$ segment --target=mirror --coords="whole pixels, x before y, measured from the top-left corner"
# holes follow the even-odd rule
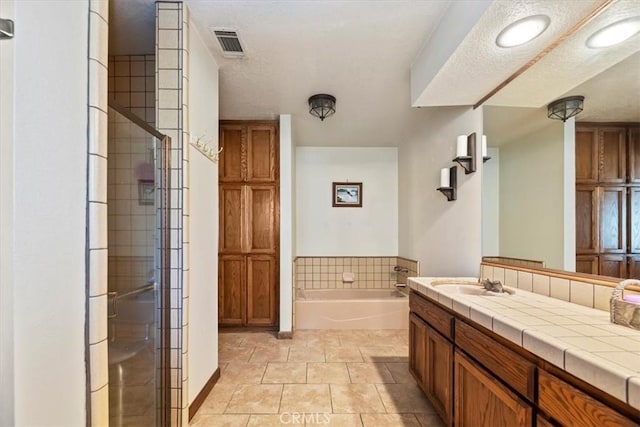
[[[504,88],[483,107],[484,121],[484,133],[487,137],[490,160],[483,164],[482,248],[483,256],[496,256],[543,261],[545,267],[559,270],[576,271],[576,227],[581,227],[581,217],[576,224],[575,139],[575,127],[585,122],[640,123],[640,34],[620,45],[596,52],[585,47],[584,40],[605,22],[640,15],[640,6],[623,1],[621,11],[615,4]],[[553,100],[572,95],[585,95],[584,112],[566,122],[548,119],[546,105]],[[576,84],[568,84],[570,89],[553,94],[553,98],[544,100],[532,87],[560,86],[554,79],[550,65],[553,61],[566,65],[568,71],[576,73]],[[592,66],[599,71],[585,79],[587,72],[576,67],[576,63],[587,68]],[[567,73],[558,73],[558,80],[564,79]],[[626,277],[621,269],[614,277]],[[584,271],[584,266],[579,264],[577,271]],[[526,99],[514,100],[519,95]],[[606,275],[613,275],[609,268]]]

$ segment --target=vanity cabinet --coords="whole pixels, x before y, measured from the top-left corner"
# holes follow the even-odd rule
[[[520,398],[497,380],[491,374],[456,349],[455,354],[455,408],[454,417],[458,426],[532,426],[533,412],[532,406]]]

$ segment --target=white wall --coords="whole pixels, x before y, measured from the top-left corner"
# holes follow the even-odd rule
[[[190,404],[195,398],[218,367],[218,260],[218,166],[188,144],[189,153],[190,217],[190,231],[189,325],[188,358],[189,380],[188,387]],[[189,91],[188,96],[189,118],[189,128],[192,139],[204,136],[202,140],[214,148],[218,146],[218,100],[219,96],[218,75],[218,66],[192,22],[189,20]]]
[[[562,122],[549,122],[548,126],[537,132],[513,142],[500,146],[500,256],[540,260],[549,268],[564,269],[563,253],[564,221],[563,201],[563,147],[564,139]]]
[[[499,167],[499,149],[495,147],[488,147],[487,155],[492,158],[482,165],[482,170],[482,256],[495,256],[500,254],[499,249],[499,231],[500,225],[499,208],[500,198],[499,200],[500,189],[499,184],[500,180]]]
[[[398,249],[398,175],[397,148],[305,147],[297,147],[296,154],[296,243],[298,256],[396,256]],[[363,204],[362,208],[332,208],[332,182],[347,182],[363,182],[362,198]]]
[[[575,177],[575,116],[564,122],[563,130],[564,135],[563,154],[563,236],[564,240],[563,247],[563,270],[575,272],[576,264],[576,228]]]
[[[461,167],[457,167],[458,185],[457,201],[448,202],[445,196],[435,189],[439,186],[440,168],[454,166],[456,135],[475,133],[482,135],[482,112],[465,107],[443,107],[441,108],[416,110],[412,134],[399,146],[399,255],[420,261],[420,276],[478,276],[481,254],[481,166],[474,174],[466,175]],[[477,138],[478,152],[481,138]]]
[[[292,140],[292,128],[291,115],[281,115],[279,127],[280,139],[280,309],[279,314],[280,332],[292,332],[292,308],[294,243],[295,232],[293,219],[294,211],[294,173],[295,147]]]
[[[15,5],[16,29],[15,45],[14,162],[14,266],[13,288],[14,304],[15,426],[81,426],[86,420],[85,325],[86,284],[85,263],[87,208],[87,147],[88,1],[17,1]]]
[[[12,263],[13,251],[13,146],[13,69],[14,41],[0,41],[0,48],[0,385],[0,426],[9,426],[14,425],[14,406],[13,315],[13,267]],[[14,19],[13,0],[0,2],[0,17],[7,19]]]

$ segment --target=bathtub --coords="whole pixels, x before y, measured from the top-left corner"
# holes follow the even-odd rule
[[[394,289],[320,289],[314,290],[298,289],[296,294],[295,311],[295,329],[408,329],[408,318],[409,310],[407,294]]]

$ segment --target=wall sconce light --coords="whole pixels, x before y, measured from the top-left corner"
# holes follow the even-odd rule
[[[464,168],[466,175],[476,171],[476,134],[473,133],[467,136],[463,135],[457,137],[456,156],[453,160],[459,164]]]
[[[568,119],[578,114],[583,111],[584,96],[571,96],[556,100],[548,104],[548,118],[553,119],[559,119],[564,122]]]
[[[335,113],[335,109],[336,99],[334,96],[326,94],[317,94],[312,96],[308,99],[309,109],[309,113],[314,116],[320,118],[321,121]]]
[[[441,169],[440,182],[440,186],[437,190],[444,194],[447,198],[448,201],[456,200],[457,186],[457,166],[453,166],[449,168],[445,168]]]

